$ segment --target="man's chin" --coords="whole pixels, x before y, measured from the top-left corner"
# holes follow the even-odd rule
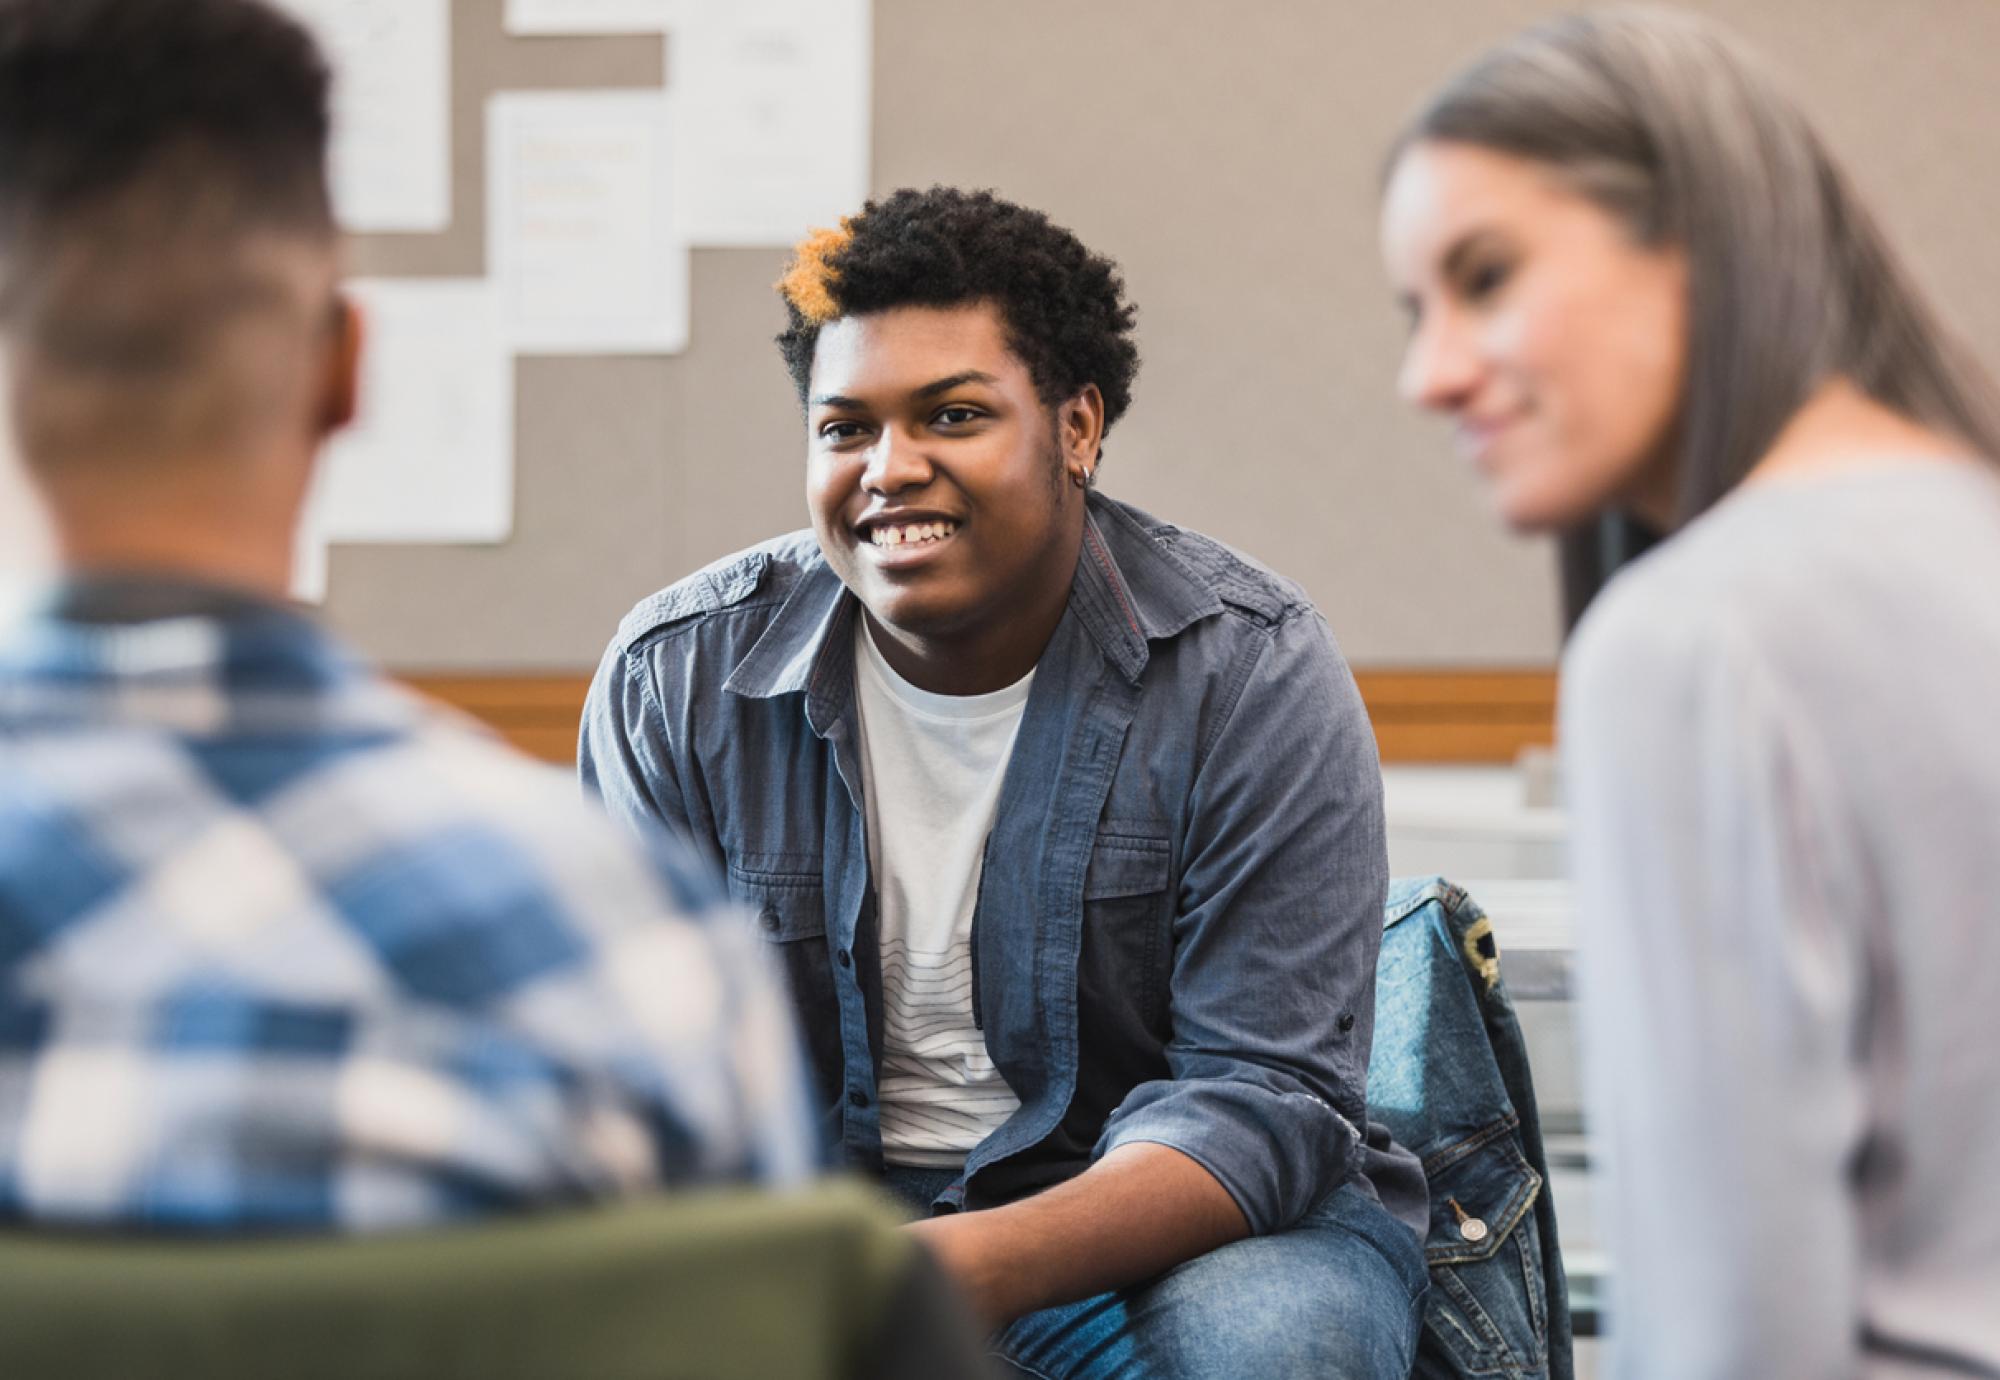
[[[863,579],[862,588],[850,587],[875,623],[895,635],[915,640],[936,641],[962,636],[973,619],[965,600],[952,597],[949,591],[898,587],[883,588],[883,582]]]

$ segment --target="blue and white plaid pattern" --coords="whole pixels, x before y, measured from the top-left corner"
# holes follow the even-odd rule
[[[666,855],[649,859],[580,799],[566,776],[515,757],[470,726],[369,674],[308,621],[276,609],[242,618],[176,618],[115,626],[35,619],[0,646],[0,1218],[204,1229],[404,1227],[531,1203],[578,1200],[703,1177],[797,1181],[817,1160],[791,1016],[757,945],[698,871]]]

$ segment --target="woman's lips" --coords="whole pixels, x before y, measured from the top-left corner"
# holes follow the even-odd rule
[[[1512,417],[1476,421],[1461,421],[1456,428],[1457,445],[1462,455],[1481,470],[1489,468],[1495,446],[1501,436],[1514,423]]]

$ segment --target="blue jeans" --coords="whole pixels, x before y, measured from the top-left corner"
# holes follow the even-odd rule
[[[1405,1380],[1413,1365],[1428,1278],[1422,1251],[1414,1235],[1360,1189],[1347,1185],[1327,1197],[1293,1227],[1281,1233],[1237,1241],[1169,1270],[1150,1282],[1027,1315],[999,1330],[989,1344],[1017,1373],[1045,1380],[1283,1380],[1287,1377],[1333,1380]],[[883,1184],[915,1208],[926,1213],[934,1193],[953,1180],[952,1172],[889,1167]]]

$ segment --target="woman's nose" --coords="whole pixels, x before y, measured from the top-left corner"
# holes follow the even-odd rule
[[[1425,324],[1412,338],[1406,351],[1398,381],[1400,396],[1415,406],[1436,411],[1451,411],[1462,405],[1476,387],[1482,368],[1480,357],[1466,329],[1448,318]]]

